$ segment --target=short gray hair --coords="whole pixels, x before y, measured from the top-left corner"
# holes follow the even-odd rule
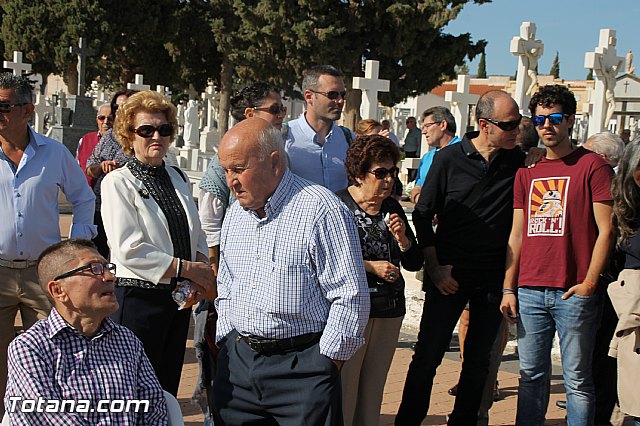
[[[279,154],[285,165],[287,164],[287,156],[284,145],[284,142],[281,130],[271,126],[260,130],[257,136],[258,159],[262,160],[266,159],[271,153],[276,152]]]
[[[457,129],[455,119],[449,109],[445,107],[441,106],[436,106],[430,108],[423,112],[422,117],[423,121],[427,116],[433,116],[435,122],[440,123],[445,120],[447,124],[446,130],[454,134]]]
[[[26,77],[15,75],[9,72],[0,73],[0,88],[5,89],[15,89],[17,103],[33,103],[33,83]]]
[[[319,78],[323,75],[328,75],[340,78],[342,78],[345,76],[339,70],[334,67],[330,65],[318,65],[304,71],[303,75],[302,88],[303,92],[307,90],[316,89]]]
[[[100,115],[99,114],[99,111],[103,108],[110,108],[108,109],[111,110],[111,105],[110,103],[104,103],[98,106],[96,116]],[[108,113],[111,114],[111,111]]]
[[[587,143],[589,143],[592,151],[596,153],[604,156],[613,163],[618,164],[622,156],[625,146],[624,141],[619,136],[609,132],[603,132],[594,134],[588,138]]]

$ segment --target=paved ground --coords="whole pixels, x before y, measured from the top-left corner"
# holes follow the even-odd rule
[[[403,386],[406,373],[412,354],[412,346],[415,341],[415,332],[406,328],[400,337],[384,391],[380,425],[392,425],[401,399]],[[455,351],[447,353],[437,373],[434,384],[429,414],[422,425],[446,425],[445,416],[452,410],[454,398],[447,394],[447,390],[457,383],[461,365],[455,343],[451,348]],[[495,403],[490,412],[490,425],[514,425],[517,398],[518,370],[517,355],[504,355],[498,378],[504,399]],[[188,340],[184,366],[178,395],[178,399],[184,416],[186,426],[197,426],[202,424],[203,417],[198,408],[190,400],[198,376],[198,367],[193,347],[193,340]],[[555,401],[565,399],[561,373],[558,365],[554,365],[551,388],[551,395],[546,425],[565,425],[565,411],[555,408]],[[62,235],[68,234],[70,215],[62,215],[61,222]],[[408,275],[408,287],[415,287],[419,284],[412,278],[413,274]]]

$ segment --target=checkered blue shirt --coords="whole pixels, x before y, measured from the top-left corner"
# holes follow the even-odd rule
[[[158,380],[140,342],[130,330],[114,323],[108,318],[104,320],[97,334],[92,338],[87,338],[63,319],[54,307],[48,318],[39,321],[21,335],[15,338],[9,347],[8,360],[8,381],[5,398],[5,409],[9,412],[10,398],[16,396],[24,399],[67,400],[91,400],[89,413],[9,413],[12,425],[33,425],[38,424],[61,425],[167,425],[167,413],[165,399]],[[109,400],[149,400],[149,412],[110,413],[97,412],[97,401],[102,399]],[[21,406],[19,401],[15,406],[19,410]]]
[[[325,188],[297,176],[287,170],[277,188],[265,205],[266,216],[262,219],[253,211],[243,209],[237,202],[230,207],[223,223],[221,235],[221,253],[216,306],[218,311],[217,336],[218,342],[234,328],[241,334],[277,339],[287,338],[311,332],[323,332],[320,342],[320,352],[332,359],[348,360],[364,342],[363,333],[369,314],[369,295],[358,235],[353,215],[335,195]]]

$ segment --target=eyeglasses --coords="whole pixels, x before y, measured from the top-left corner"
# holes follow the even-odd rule
[[[7,113],[11,112],[12,108],[17,107],[21,107],[28,104],[29,103],[21,103],[11,104],[7,102],[0,102],[0,113]]]
[[[490,123],[500,128],[501,130],[506,131],[511,131],[518,127],[522,119],[522,115],[520,115],[518,119],[511,121],[500,121],[488,118],[479,118],[485,120]]]
[[[422,128],[424,129],[428,129],[431,126],[435,124],[439,124],[441,122],[426,122],[422,124]]]
[[[106,116],[104,115],[98,115],[96,120],[103,121],[106,119],[110,120],[108,121],[113,121],[113,118],[115,118],[111,115]]]
[[[569,115],[561,113],[553,113],[548,115],[537,115],[532,117],[532,122],[536,127],[540,127],[544,125],[547,119],[549,119],[550,124],[554,125],[558,125],[562,122],[565,117],[569,118]]]
[[[382,168],[378,168],[374,170],[368,171],[368,173],[374,174],[376,178],[377,179],[381,180],[389,176],[392,178],[396,178],[397,177],[399,172],[399,168],[394,166],[395,167],[393,167],[389,169]]]
[[[326,97],[331,100],[337,100],[342,99],[342,100],[346,99],[346,91],[340,91],[342,92],[334,91],[323,92],[321,91],[317,91],[310,89],[309,90],[314,93],[319,94],[320,94]]]
[[[91,263],[83,265],[74,269],[59,275],[54,278],[54,281],[69,277],[74,275],[79,272],[86,270],[90,270],[93,275],[99,275],[103,276],[107,269],[111,274],[116,275],[116,265],[112,263],[107,263],[105,264],[97,262],[91,262]]]
[[[267,112],[273,115],[286,115],[287,111],[287,107],[286,106],[275,103],[267,107],[253,107],[252,109],[256,111],[262,111]]]
[[[170,123],[166,123],[157,127],[150,125],[142,125],[137,128],[132,129],[137,135],[144,138],[148,138],[152,137],[157,130],[158,134],[163,137],[172,136],[173,132],[173,127]]]

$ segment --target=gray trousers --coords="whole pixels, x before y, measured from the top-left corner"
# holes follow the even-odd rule
[[[301,350],[294,350],[276,354],[266,355],[255,352],[243,341],[238,339],[238,333],[234,330],[220,343],[221,347],[217,360],[217,369],[214,381],[214,407],[226,426],[245,425],[275,425],[290,426],[311,425],[342,425],[341,395],[340,374],[333,361],[319,352],[319,344],[317,343]]]
[[[477,426],[487,426],[489,419],[489,411],[493,404],[494,391],[498,373],[501,362],[503,351],[503,342],[505,329],[507,326],[505,320],[503,319],[499,327],[496,338],[491,349],[489,369],[485,385],[482,396],[481,404],[478,413],[478,419]]]

